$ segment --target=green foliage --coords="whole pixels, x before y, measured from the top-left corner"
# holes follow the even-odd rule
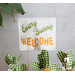
[[[7,67],[9,67],[8,71],[27,71],[28,69],[28,68],[25,63],[24,65],[23,63],[20,67],[19,64],[20,60],[22,56],[22,55],[21,53],[17,59],[16,58],[16,57],[9,55],[8,53],[4,58],[6,62],[9,66]]]
[[[22,7],[21,3],[0,3],[0,9],[7,13],[8,14],[13,17],[13,18],[15,22],[14,16],[12,10],[13,10],[23,15],[24,15],[25,12],[24,11]],[[3,23],[1,12],[0,14],[0,25],[2,28],[2,21]]]
[[[7,4],[11,7],[10,8],[19,13],[23,15],[25,13],[20,3],[9,3]]]
[[[50,69],[52,70],[50,71],[62,71],[62,68],[58,67],[58,64],[54,63],[55,64],[52,64]]]
[[[42,50],[41,54],[39,54],[37,55],[38,63],[34,61],[31,65],[30,63],[30,67],[35,70],[43,70],[49,67],[49,54],[47,50]]]
[[[4,11],[8,14],[12,16],[13,17],[14,17],[11,9],[6,3],[0,3],[0,9]]]
[[[0,25],[2,28],[2,23],[3,21],[1,13],[0,14]]]

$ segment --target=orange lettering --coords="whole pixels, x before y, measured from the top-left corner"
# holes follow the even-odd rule
[[[54,43],[50,43],[54,41],[50,39],[54,38],[52,37],[49,38],[50,44],[51,45],[55,44]]]
[[[32,45],[28,43],[30,42],[32,42],[28,40],[32,38],[27,38],[27,45],[31,46],[29,45]]]
[[[35,47],[37,46],[33,44],[35,43],[34,42],[32,38],[32,46]]]
[[[43,45],[43,37],[40,37],[39,43],[41,44],[39,45]],[[41,43],[41,41],[42,41],[42,42]]]
[[[25,44],[26,46],[26,38],[21,38],[21,40],[24,46]]]
[[[38,46],[40,44],[38,43],[36,45],[36,39],[38,41],[38,38],[35,38],[35,45]]]
[[[49,44],[48,39],[47,37],[47,41],[44,37],[44,45],[45,47],[47,43],[47,47]]]

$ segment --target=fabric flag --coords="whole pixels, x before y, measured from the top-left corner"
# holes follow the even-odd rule
[[[36,51],[37,49],[37,51],[46,49],[44,50],[55,50],[56,48],[56,18],[20,18],[18,19],[18,23],[19,27],[18,25],[19,29],[19,38],[20,50],[31,50],[29,51],[34,50]]]

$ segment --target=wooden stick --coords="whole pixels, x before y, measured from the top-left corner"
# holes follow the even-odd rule
[[[29,50],[28,62],[28,70],[29,72],[29,68],[30,60],[30,52]]]
[[[50,61],[49,63],[50,68],[51,66]]]

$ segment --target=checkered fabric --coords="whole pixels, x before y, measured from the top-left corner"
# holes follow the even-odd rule
[[[49,67],[49,54],[47,50],[42,50],[41,54],[38,54],[37,58],[39,62],[40,69],[44,69]]]
[[[52,70],[50,71],[62,71],[62,68],[58,67],[58,66],[55,62],[54,64],[52,64],[50,69]]]
[[[13,64],[14,62],[15,59],[16,61],[16,57],[12,56],[8,54],[4,57],[4,58],[7,64],[10,65],[8,64]]]
[[[28,67],[26,66],[27,65],[23,63],[20,68],[22,72],[23,71],[28,71]]]
[[[23,65],[19,66],[15,64],[10,64],[9,67],[8,71],[28,71],[28,66],[27,68],[26,64],[21,64]]]
[[[43,70],[49,67],[49,54],[47,50],[42,50],[41,54],[39,54],[37,55],[38,63],[37,62],[33,62],[31,65],[30,63],[30,67],[35,70]]]
[[[66,66],[68,70],[72,70],[72,69],[73,57],[72,51],[69,51],[67,55],[67,59],[68,57],[69,59],[66,64]]]
[[[6,62],[9,66],[8,72],[9,71],[27,71],[28,70],[28,66],[27,68],[26,64],[22,64],[21,66],[17,66],[19,65],[19,62],[22,56],[22,54],[20,54],[20,56],[16,59],[17,58],[8,54],[4,57],[4,58]]]
[[[75,61],[73,61],[72,66],[73,69],[75,66]]]
[[[9,67],[8,71],[21,71],[21,67],[14,64],[10,64]]]
[[[30,63],[30,67],[35,70],[40,70],[39,62],[38,64],[37,62],[33,61],[31,65]]]
[[[61,51],[58,51],[57,55],[63,66],[66,68],[66,61],[65,63],[64,58],[68,57],[66,56],[68,55]]]
[[[19,66],[17,66],[16,69],[16,71],[21,71],[21,67]]]
[[[9,67],[8,71],[20,71],[21,70],[19,66],[18,67],[20,59],[22,56],[22,54],[20,54],[20,55],[15,61],[14,59],[14,64],[10,64]]]
[[[18,58],[14,61],[14,64],[19,65],[19,62],[22,56],[22,54],[20,54]]]

